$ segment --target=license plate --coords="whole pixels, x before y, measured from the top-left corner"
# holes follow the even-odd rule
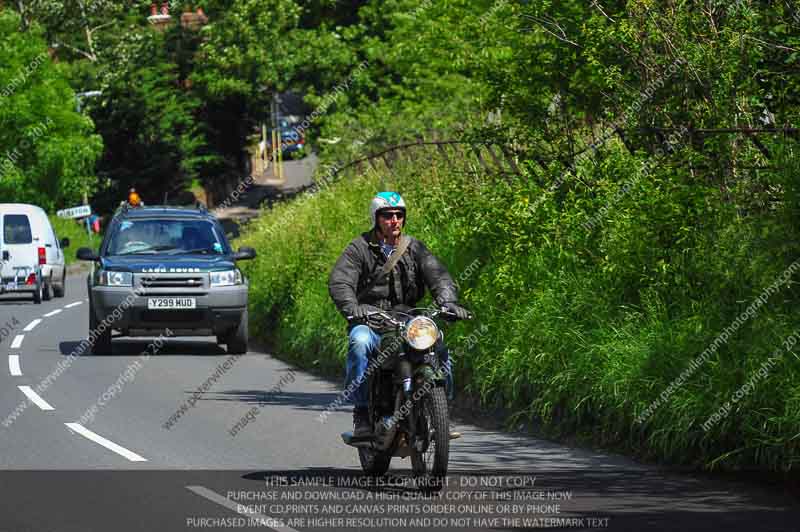
[[[160,297],[158,298],[148,298],[148,309],[192,309],[196,308],[196,298],[168,297]]]
[[[18,289],[17,288],[17,283],[13,282],[10,282],[5,285],[6,289],[10,291]]]

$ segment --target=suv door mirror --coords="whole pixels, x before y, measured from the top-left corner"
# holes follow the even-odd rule
[[[65,248],[69,247],[70,243],[70,239],[65,237],[60,240],[60,246],[62,249]]]
[[[233,260],[248,260],[252,259],[256,257],[256,251],[251,247],[240,247],[238,251],[233,255]]]
[[[10,254],[8,250],[3,250],[2,253],[2,260],[5,261],[9,261],[10,259]]]
[[[76,254],[76,258],[80,260],[91,261],[98,261],[100,257],[92,250],[89,248],[83,247],[78,249]]]

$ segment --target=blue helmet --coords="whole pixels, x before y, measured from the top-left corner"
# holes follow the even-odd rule
[[[402,210],[405,215],[406,211],[406,205],[400,193],[384,191],[386,192],[379,192],[372,200],[370,204],[370,215],[373,227],[375,227],[377,223],[377,213],[382,210],[389,209],[395,209]]]

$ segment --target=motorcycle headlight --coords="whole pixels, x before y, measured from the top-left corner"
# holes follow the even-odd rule
[[[99,274],[98,284],[104,286],[111,286],[118,287],[123,286],[130,287],[133,283],[133,276],[131,272],[110,271],[102,270]]]
[[[210,273],[210,287],[230,286],[242,284],[243,281],[241,272],[238,268],[233,270],[219,271]]]
[[[438,338],[439,334],[438,328],[433,320],[423,316],[419,316],[412,319],[408,324],[405,332],[407,341],[412,348],[416,350],[424,350],[428,349],[434,345]]]

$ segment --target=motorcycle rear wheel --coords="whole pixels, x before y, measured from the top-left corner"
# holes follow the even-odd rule
[[[387,452],[378,451],[364,448],[358,448],[359,458],[363,470],[367,475],[375,477],[380,477],[385,475],[389,468],[392,456]]]
[[[423,397],[421,415],[418,421],[420,428],[428,432],[428,440],[426,448],[422,451],[412,450],[411,455],[412,466],[415,477],[428,477],[431,481],[442,480],[447,474],[449,455],[449,420],[446,396],[443,387],[436,387]]]

